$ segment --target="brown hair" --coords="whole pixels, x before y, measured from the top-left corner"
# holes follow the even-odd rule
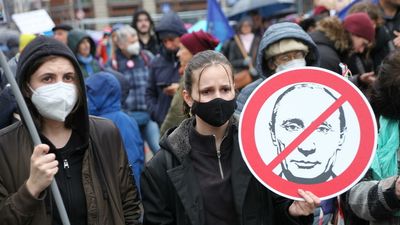
[[[378,78],[374,86],[373,94],[371,99],[371,103],[378,112],[380,114],[386,117],[393,119],[400,119],[400,72],[400,50],[395,50],[386,57],[383,61],[380,67],[378,74]]]
[[[383,19],[383,15],[378,6],[370,2],[362,1],[364,2],[360,2],[353,5],[348,12],[348,15],[353,14],[351,13],[363,12],[367,13],[371,20],[373,20],[377,26],[379,26],[383,25],[384,21]]]
[[[192,92],[193,80],[195,74],[198,72],[199,74],[198,79],[199,82],[203,72],[207,68],[211,66],[218,65],[222,66],[226,72],[227,76],[231,76],[231,81],[233,86],[233,69],[231,64],[223,54],[212,50],[207,50],[198,53],[191,59],[185,69],[184,74],[184,89],[188,91],[191,96]],[[190,108],[184,101],[184,113],[189,116]]]

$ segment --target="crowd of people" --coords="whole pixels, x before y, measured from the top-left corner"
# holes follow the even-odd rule
[[[117,24],[105,29],[101,40],[97,42],[85,31],[63,24],[55,26],[51,37],[34,34],[20,34],[18,51],[7,52],[8,62],[43,144],[34,146],[27,128],[27,118],[22,117],[8,81],[2,71],[0,78],[0,224],[62,224],[62,218],[57,209],[50,185],[55,178],[71,224],[316,224],[400,224],[400,190],[398,150],[400,145],[400,50],[400,3],[395,0],[381,0],[376,3],[362,1],[353,5],[344,18],[340,19],[323,6],[316,7],[311,16],[290,21],[284,18],[274,24],[262,23],[254,12],[237,22],[235,36],[223,44],[211,34],[201,30],[188,33],[182,20],[176,13],[166,13],[156,25],[148,12],[141,10],[134,12],[131,25]],[[278,195],[261,184],[248,169],[240,151],[238,136],[238,122],[246,101],[253,92],[264,80],[278,72],[305,66],[321,67],[347,77],[369,100],[378,122],[379,129],[376,156],[363,180],[338,197],[322,201],[309,190],[297,190],[301,200],[294,201]],[[146,163],[145,150],[150,150],[155,156]],[[332,180],[332,173],[323,177]],[[222,46],[221,52],[215,50],[218,45]]]

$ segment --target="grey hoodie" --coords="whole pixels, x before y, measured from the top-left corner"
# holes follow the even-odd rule
[[[253,82],[247,86],[242,90],[237,98],[237,108],[234,114],[239,117],[244,105],[248,98],[256,87],[264,80],[270,76],[274,74],[275,71],[268,69],[267,62],[264,58],[264,54],[266,49],[271,45],[281,40],[286,39],[295,39],[303,43],[308,46],[309,52],[306,57],[306,66],[319,66],[319,54],[316,45],[308,34],[298,25],[294,23],[288,22],[282,22],[270,26],[265,32],[260,43],[257,55],[256,63],[256,67],[258,74],[260,74],[261,78]]]

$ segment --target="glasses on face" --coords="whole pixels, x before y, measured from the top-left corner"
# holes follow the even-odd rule
[[[279,65],[279,64],[283,64],[295,59],[300,59],[305,58],[305,54],[304,52],[299,50],[300,51],[292,51],[288,52],[275,56],[275,63]]]

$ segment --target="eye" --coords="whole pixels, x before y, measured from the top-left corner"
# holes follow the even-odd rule
[[[322,134],[326,134],[331,131],[332,131],[332,128],[326,125],[322,125],[318,127],[317,130],[319,132],[324,133]]]
[[[224,87],[223,89],[222,87],[222,92],[227,93],[231,91],[232,90],[228,87]]]
[[[40,80],[45,83],[49,83],[53,81],[51,80],[53,80],[51,75],[47,75],[45,76]]]
[[[71,82],[75,81],[75,74],[71,73],[72,74],[65,74],[64,77],[64,81],[67,82]]]
[[[290,132],[298,131],[303,128],[297,124],[293,123],[285,123],[287,124],[283,124],[282,127],[286,130]]]
[[[207,90],[203,90],[200,92],[202,95],[206,95],[210,94],[210,91],[206,89]]]

